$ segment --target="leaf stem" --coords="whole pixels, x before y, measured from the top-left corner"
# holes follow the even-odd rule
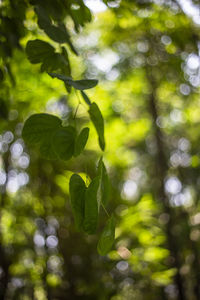
[[[78,103],[78,104],[75,111],[73,119],[75,119],[77,114],[80,103]]]
[[[102,206],[105,212],[109,219],[110,217],[110,216],[102,202],[101,201],[101,206]]]

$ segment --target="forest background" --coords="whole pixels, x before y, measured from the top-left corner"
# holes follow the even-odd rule
[[[200,73],[199,39],[200,9],[198,1],[166,1],[130,0],[100,1],[18,0],[1,0],[0,6],[0,201],[0,299],[44,300],[48,299],[147,300],[200,300],[200,220],[199,203],[200,181],[200,101],[199,97]],[[77,230],[77,216],[70,198],[69,182],[73,173],[79,174],[87,187],[99,173],[101,165],[102,187],[106,183],[106,201],[99,210],[99,223],[96,233],[91,235]],[[52,144],[48,144],[51,130],[47,132],[39,151],[31,139],[33,132],[25,131],[25,122],[31,115],[45,113],[59,117],[62,121],[63,126],[73,126],[78,133],[87,125],[90,132],[86,147],[78,145],[84,151],[72,158],[74,148],[67,147],[71,155],[62,152],[62,142],[57,138],[52,150]],[[116,223],[114,244],[105,249],[106,242],[99,250],[98,242],[109,216],[113,215]],[[88,7],[104,10],[93,15]],[[68,133],[74,144],[74,134]],[[95,102],[100,111],[90,102]],[[102,165],[102,157],[107,170]],[[84,230],[89,231],[85,224]]]

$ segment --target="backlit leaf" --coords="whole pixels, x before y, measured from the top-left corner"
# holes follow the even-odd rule
[[[99,177],[95,177],[97,178],[93,179],[85,193],[85,211],[83,227],[85,232],[86,232],[89,234],[93,234],[96,232],[98,221],[98,210],[97,195],[99,184]]]
[[[99,144],[102,150],[106,149],[105,148],[104,130],[104,121],[100,110],[96,103],[93,102],[90,107],[89,109],[89,113],[91,120],[93,123],[96,129],[99,139]]]
[[[85,183],[82,178],[78,175],[77,174],[73,174],[70,179],[69,187],[70,193],[71,204],[74,217],[76,226],[78,230],[81,230],[83,221],[84,219],[84,214],[85,198],[85,194],[86,188]]]
[[[99,189],[100,187],[98,202],[100,208],[100,206],[101,202],[104,206],[108,203],[110,192],[110,184],[109,179],[106,168],[102,159],[102,157],[99,161],[98,166],[98,174],[100,178],[100,182]]]
[[[97,248],[99,254],[102,255],[106,255],[111,249],[115,239],[115,221],[113,216],[111,216],[111,217],[108,221],[100,237]]]

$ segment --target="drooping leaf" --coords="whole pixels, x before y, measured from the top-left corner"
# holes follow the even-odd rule
[[[42,145],[41,144],[46,141],[50,139],[51,134],[56,133],[54,132],[60,128],[61,128],[61,120],[57,117],[56,116],[44,113],[40,113],[42,114],[35,114],[29,117],[26,121],[23,128],[22,135],[22,136],[26,143],[33,145],[38,144]]]
[[[96,129],[99,139],[99,144],[102,150],[106,149],[105,148],[104,130],[104,121],[101,112],[99,108],[95,102],[93,102],[90,107],[89,110],[89,112],[90,118],[94,125]]]
[[[89,98],[85,92],[83,91],[81,91],[82,96],[85,101],[88,105],[91,105],[91,102]]]
[[[98,202],[99,208],[101,203],[105,206],[108,202],[110,193],[110,184],[109,179],[106,168],[105,166],[102,158],[100,158],[98,165],[98,175],[100,178],[99,191],[98,198]]]
[[[89,129],[87,126],[85,129],[84,127],[76,139],[75,146],[74,155],[75,157],[79,155],[80,155],[80,154],[83,150],[87,142],[89,134]]]
[[[76,136],[76,132],[74,127],[70,126],[66,126],[68,127],[64,127],[56,131],[53,138],[53,146],[54,150],[60,159],[67,160],[68,160],[73,156],[75,143]]]
[[[97,247],[98,253],[103,256],[104,255],[106,255],[111,249],[115,239],[115,221],[113,216],[111,216],[111,217],[108,221],[100,237]]]
[[[89,186],[86,191],[85,196],[85,210],[83,227],[85,232],[86,232],[89,234],[93,234],[96,232],[98,221],[98,210],[97,195],[99,184],[99,177],[96,177],[96,178],[92,180]]]
[[[96,86],[98,82],[99,81],[94,79],[76,80],[76,81],[71,78],[64,75],[53,73],[49,73],[49,74],[52,78],[56,78],[61,80],[68,84],[68,85],[72,86],[76,89],[80,90],[84,90],[92,88]]]
[[[51,60],[53,55],[54,55],[54,47],[53,47],[48,43],[38,39],[30,41],[29,40],[26,46],[26,51],[28,58],[32,64],[42,63],[45,60]]]
[[[75,222],[77,229],[80,230],[82,229],[82,226],[84,218],[85,197],[86,188],[85,183],[82,178],[78,175],[77,174],[73,174],[70,179],[69,187],[71,204]]]

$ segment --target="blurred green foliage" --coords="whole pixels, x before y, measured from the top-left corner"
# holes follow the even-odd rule
[[[42,299],[155,300],[200,300],[200,227],[199,199],[200,185],[200,154],[199,150],[200,130],[199,116],[200,112],[199,91],[200,82],[199,25],[182,11],[182,7],[178,1],[103,1],[108,6],[105,11],[95,15],[91,23],[91,13],[82,1],[22,1],[2,0],[0,7],[0,155],[0,299]],[[101,208],[98,235],[89,235],[77,231],[69,199],[69,182],[73,173],[80,175],[88,188],[98,172],[102,183],[107,180],[104,168],[98,169],[99,157],[102,155],[95,130],[95,116],[92,125],[89,121],[87,98],[97,103],[105,120],[105,136],[106,146],[104,158],[111,184],[108,211],[114,213],[117,227],[114,246],[107,256],[100,256],[96,250],[97,244],[107,218],[106,212]],[[63,126],[72,125],[80,132],[83,127],[89,127],[90,133],[86,146],[82,154],[67,161],[57,160],[50,161],[42,157],[37,149],[27,146],[22,138],[22,130],[25,120],[34,113],[46,113],[55,115],[61,119]],[[83,94],[58,80],[54,80],[44,71],[60,73],[78,80],[84,78],[98,78],[99,85]],[[40,40],[50,45],[51,56],[40,56],[33,66],[28,60],[30,40]],[[108,228],[102,238],[113,233]],[[63,41],[63,29],[68,40]],[[193,5],[198,5],[198,1],[193,1]]]

